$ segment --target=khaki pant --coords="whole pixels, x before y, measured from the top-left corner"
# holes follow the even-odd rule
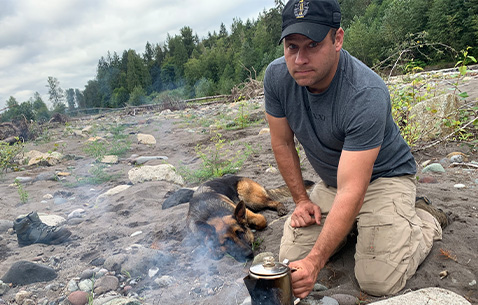
[[[379,296],[393,294],[401,290],[405,285],[407,280],[415,273],[418,266],[426,257],[430,251],[434,240],[442,239],[442,230],[437,220],[429,213],[420,209],[415,209],[416,186],[412,175],[392,178],[380,178],[371,183],[368,188],[363,205],[357,217],[358,234],[355,257],[355,275],[362,290],[369,294]],[[284,232],[281,242],[279,257],[281,262],[286,258],[292,261],[302,259],[309,253],[321,231],[322,226],[314,225],[302,228],[291,228],[289,216],[284,226]],[[310,195],[311,200],[321,207],[323,224],[336,196],[336,188],[330,187],[321,182],[316,185]]]

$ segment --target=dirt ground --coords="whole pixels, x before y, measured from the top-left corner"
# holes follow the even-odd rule
[[[43,262],[57,269],[59,288],[55,290],[47,287],[50,283],[42,283],[13,287],[1,298],[8,304],[14,304],[15,294],[22,289],[35,292],[38,301],[43,298],[53,301],[69,294],[65,285],[84,271],[120,255],[129,258],[116,273],[125,272],[138,280],[131,291],[146,304],[241,304],[248,295],[242,280],[247,273],[251,263],[239,263],[227,255],[220,260],[209,259],[188,237],[185,222],[188,207],[187,203],[163,211],[162,204],[169,194],[183,186],[165,181],[152,181],[131,185],[128,189],[101,202],[96,201],[97,197],[116,186],[129,183],[128,171],[134,167],[127,159],[132,154],[143,156],[167,156],[168,160],[150,161],[144,165],[172,164],[177,168],[198,169],[201,161],[195,150],[198,144],[212,146],[211,137],[215,135],[210,125],[221,119],[228,120],[227,114],[237,118],[243,111],[243,103],[210,105],[166,114],[153,111],[108,114],[81,119],[49,128],[47,139],[25,143],[26,151],[34,149],[43,152],[55,150],[70,157],[53,166],[26,166],[19,172],[8,172],[1,178],[0,191],[1,220],[14,220],[17,216],[34,211],[66,217],[75,209],[85,210],[82,220],[70,220],[64,225],[73,232],[70,241],[56,246],[36,244],[21,248],[17,244],[16,235],[0,231],[0,277],[4,274],[14,262],[23,260]],[[444,231],[443,240],[436,242],[429,256],[400,293],[427,287],[442,287],[465,297],[472,303],[478,303],[478,201],[478,169],[471,167],[445,167],[446,173],[430,174],[438,183],[417,183],[418,195],[425,196],[450,215],[452,222]],[[284,184],[280,174],[267,170],[276,166],[270,144],[269,134],[258,134],[261,129],[267,127],[266,120],[242,129],[231,130],[219,129],[224,145],[222,149],[232,156],[238,152],[249,155],[237,174],[251,178],[269,188]],[[113,127],[122,126],[132,144],[124,159],[107,167],[105,172],[115,175],[113,179],[97,185],[70,186],[80,177],[87,176],[95,161],[84,152],[88,138],[73,135],[71,129],[79,130],[88,126],[94,126],[92,136],[109,137]],[[346,245],[327,265],[320,273],[318,282],[329,289],[315,294],[328,295],[343,293],[359,297],[365,304],[380,299],[361,293],[353,274],[354,236]],[[274,211],[263,211],[270,225],[264,230],[256,233],[256,240],[260,241],[256,253],[271,252],[277,257],[285,217],[278,217]],[[421,164],[427,160],[441,160],[452,152],[462,152],[472,161],[478,161],[478,152],[461,143],[443,142],[428,149],[414,153],[418,166],[418,178],[423,177]],[[16,177],[31,177],[35,180],[22,186],[29,196],[27,203],[22,203],[16,186],[11,185]],[[465,85],[470,96],[469,101],[477,101],[478,80],[475,76]],[[139,144],[136,140],[137,133],[152,134],[157,141],[156,145]],[[304,158],[303,173],[305,179],[319,180]],[[246,111],[260,113],[264,101],[258,99],[250,102],[253,107]],[[67,171],[71,174],[57,181],[39,178]],[[161,276],[169,276],[172,280],[164,287],[153,280]],[[154,278],[149,278],[148,269],[157,266],[160,273]],[[291,212],[295,204],[287,199],[285,203]],[[446,270],[449,276],[441,278],[439,273]],[[456,188],[455,184],[464,184],[465,188]],[[43,197],[48,194],[54,195],[51,200]]]

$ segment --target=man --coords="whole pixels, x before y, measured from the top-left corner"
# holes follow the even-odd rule
[[[286,222],[280,250],[280,261],[286,258],[293,262],[289,265],[298,270],[291,275],[294,295],[303,298],[310,293],[319,273],[330,257],[345,240],[353,225],[357,222],[358,236],[355,258],[355,275],[362,290],[372,295],[389,295],[401,290],[431,249],[434,240],[442,239],[442,226],[447,225],[447,217],[442,211],[422,202],[415,207],[415,161],[391,115],[391,105],[388,89],[381,78],[342,48],[344,32],[340,25],[341,14],[338,2],[334,0],[290,0],[284,8],[281,40],[284,46],[284,56],[272,62],[267,69],[264,84],[267,116],[271,132],[271,143],[279,169],[293,196],[296,207]],[[295,148],[294,135],[302,145],[309,161],[321,179],[309,196],[303,186],[299,160]]]

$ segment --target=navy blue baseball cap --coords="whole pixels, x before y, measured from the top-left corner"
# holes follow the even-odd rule
[[[341,13],[339,4],[337,0],[289,0],[285,6],[282,13],[282,34],[279,43],[287,36],[293,34],[301,34],[316,42],[320,42],[324,39],[331,28],[340,28]]]

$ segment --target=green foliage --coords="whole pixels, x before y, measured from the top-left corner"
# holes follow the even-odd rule
[[[19,168],[15,160],[19,155],[23,154],[24,150],[23,143],[17,139],[17,142],[11,145],[5,142],[0,141],[0,174],[6,173],[10,169],[15,171]]]
[[[21,203],[25,204],[26,203],[28,202],[29,195],[27,191],[25,189],[21,183],[18,179],[15,179],[14,183],[17,188],[17,191],[19,195]]]
[[[248,157],[253,151],[252,146],[245,144],[243,149],[234,148],[235,152],[231,151],[228,146],[232,148],[232,144],[228,143],[223,139],[221,134],[218,133],[211,138],[212,145],[206,147],[198,144],[196,147],[196,153],[202,162],[199,169],[195,171],[189,170],[183,166],[179,167],[178,172],[184,177],[186,181],[194,183],[199,183],[215,177],[221,177],[226,174],[234,174],[239,170]]]
[[[106,140],[100,139],[93,141],[89,141],[83,149],[86,154],[91,157],[98,161],[102,160],[104,156],[109,155],[124,156],[129,150],[132,142],[128,139],[128,135],[123,133],[125,127],[122,125],[112,125],[108,131],[112,134],[112,138],[108,143]]]
[[[105,171],[106,165],[97,163],[90,168],[88,172],[89,176],[76,177],[76,183],[67,183],[66,185],[70,187],[76,187],[84,185],[97,185],[116,179],[120,175],[114,175],[110,174]]]

